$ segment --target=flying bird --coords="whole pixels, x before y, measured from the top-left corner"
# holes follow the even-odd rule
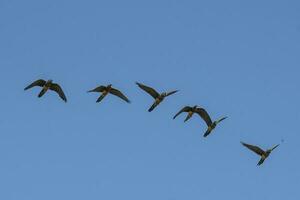
[[[190,107],[192,106],[186,106],[181,109],[173,118],[174,119],[179,115],[184,112],[187,112],[188,113],[184,121],[185,122],[189,120],[193,115],[195,113],[199,114],[199,116],[201,116],[200,113],[201,113],[200,110],[201,108],[196,105],[197,106]]]
[[[102,93],[99,98],[98,98],[96,102],[98,103],[99,102],[107,95],[109,94],[109,93],[114,95],[120,98],[128,103],[130,103],[130,100],[120,91],[112,87],[112,84],[110,84],[106,86],[99,86],[92,90],[87,91],[90,92],[97,92]]]
[[[279,146],[279,144],[275,145],[273,148],[269,149],[268,149],[265,151],[260,148],[260,147],[244,143],[245,142],[241,142],[242,145],[246,147],[260,156],[261,156],[261,158],[258,163],[257,165],[259,166],[259,165],[263,164],[263,163],[265,160],[270,154],[273,150]]]
[[[206,133],[205,131],[204,137],[207,137],[211,132],[217,125],[219,123],[228,117],[222,117],[222,118],[218,120],[213,122],[210,117],[206,110],[205,109],[200,107],[196,105],[192,107],[190,106],[186,106],[181,109],[173,118],[174,119],[179,115],[184,112],[187,112],[188,114],[184,121],[185,122],[189,120],[193,115],[195,113],[196,113],[204,120],[208,127]]]
[[[155,100],[151,107],[147,110],[150,112],[153,111],[155,107],[159,105],[165,98],[166,97],[171,95],[179,91],[177,90],[176,90],[169,92],[164,92],[160,94],[154,89],[152,88],[137,82],[135,83],[143,90],[153,97]]]
[[[55,91],[60,97],[60,98],[66,102],[67,102],[67,99],[62,89],[59,85],[55,83],[51,80],[46,81],[42,79],[38,79],[40,80],[37,80],[32,83],[25,88],[23,89],[26,90],[27,90],[33,87],[37,86],[42,87],[42,89],[38,96],[39,98],[43,96],[49,89]]]

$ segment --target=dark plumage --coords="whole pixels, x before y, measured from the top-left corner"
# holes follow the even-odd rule
[[[112,88],[112,84],[110,84],[106,86],[99,86],[92,90],[87,91],[90,92],[97,92],[102,93],[100,97],[98,98],[96,102],[100,102],[108,93],[112,94],[122,99],[128,103],[130,103],[130,100],[120,91],[114,88]]]
[[[249,149],[260,156],[261,158],[258,163],[257,165],[261,165],[270,154],[273,150],[279,146],[279,144],[275,145],[273,148],[269,149],[268,149],[265,151],[260,148],[260,147],[252,145],[242,142],[241,143],[241,144]]]
[[[137,82],[135,83],[143,90],[153,97],[155,100],[151,107],[147,110],[150,112],[157,106],[165,99],[165,97],[169,96],[179,91],[177,90],[169,92],[164,92],[160,94],[154,89],[152,88]]]
[[[200,107],[196,105],[197,106],[192,107],[190,106],[186,106],[181,109],[173,118],[174,119],[183,112],[187,112],[188,114],[184,121],[185,122],[189,120],[193,115],[195,113],[196,113],[204,120],[208,127],[207,131],[205,132],[204,137],[208,136],[211,132],[217,125],[220,122],[227,118],[228,117],[224,117],[218,120],[213,122],[210,117],[206,110],[205,109]]]
[[[40,80],[37,80],[32,83],[25,88],[23,89],[26,90],[27,90],[33,87],[37,86],[42,87],[42,89],[38,96],[39,98],[43,96],[48,90],[49,89],[55,91],[60,97],[60,98],[66,102],[67,102],[67,99],[62,89],[59,85],[55,83],[51,80],[46,81],[42,79],[38,79]]]

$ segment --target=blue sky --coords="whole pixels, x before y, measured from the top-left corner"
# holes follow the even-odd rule
[[[131,200],[232,199],[296,200],[300,198],[299,122],[300,118],[299,68],[300,60],[300,1],[295,1],[192,1],[120,1],[76,1],[66,0],[40,1],[0,0],[0,82],[2,91],[0,125],[0,199],[11,200],[62,200],[101,199],[110,200],[127,199]],[[183,123],[184,115],[173,121],[173,116],[183,105],[203,105],[214,119],[224,115],[229,117],[207,138],[202,137],[206,127],[201,119],[195,115],[188,123]],[[23,87],[39,78],[52,79],[62,86],[69,100],[67,104],[60,100],[55,93],[50,92],[40,99],[36,98],[39,88],[24,92]],[[154,87],[159,91],[179,89],[178,93],[168,98],[150,114],[147,110],[154,100],[134,85],[135,80]],[[113,96],[109,96],[99,104],[95,103],[98,95],[85,93],[98,85],[110,83],[122,91],[133,101],[129,104]],[[241,146],[240,140],[266,148],[285,140],[261,167],[257,167],[258,156]]]

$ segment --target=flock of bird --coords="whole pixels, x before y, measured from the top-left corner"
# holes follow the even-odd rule
[[[186,106],[181,109],[173,118],[174,119],[183,112],[188,113],[184,121],[184,122],[188,121],[193,115],[195,113],[199,115],[203,119],[207,125],[207,129],[203,136],[206,137],[213,131],[220,122],[226,119],[228,117],[223,117],[216,121],[212,121],[209,115],[205,109],[196,105],[192,107],[190,106]],[[27,90],[36,86],[42,87],[42,89],[38,95],[38,97],[42,97],[49,89],[56,92],[63,101],[67,102],[67,99],[60,85],[50,80],[47,81],[42,79],[38,79],[23,89]],[[154,89],[141,83],[136,82],[137,86],[150,95],[154,98],[154,102],[148,110],[150,112],[152,111],[167,97],[179,91],[175,90],[170,92],[165,92],[159,93]],[[108,94],[114,95],[120,98],[130,104],[130,100],[118,89],[112,87],[112,84],[105,86],[101,85],[87,92],[97,92],[101,94],[96,101],[97,103],[104,99]],[[257,165],[261,165],[270,154],[273,150],[279,146],[278,144],[271,148],[263,151],[260,147],[242,142],[240,143],[246,147],[260,156],[260,159]]]

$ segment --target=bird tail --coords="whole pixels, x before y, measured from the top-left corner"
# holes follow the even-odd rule
[[[41,97],[47,92],[48,88],[44,87],[43,88],[39,94],[38,95],[39,99]]]
[[[203,136],[206,137],[210,134],[212,130],[211,126],[208,126],[207,130],[206,131]]]
[[[189,120],[192,116],[192,114],[188,114],[184,121],[185,122]]]
[[[261,158],[257,165],[258,167],[259,165],[260,167],[261,163],[262,165],[265,160],[265,158]]]
[[[158,102],[154,102],[150,108],[148,109],[148,113],[149,112],[153,111],[155,107],[159,104]]]
[[[107,95],[105,94],[100,94],[102,95],[98,98],[96,102],[98,103],[99,102],[103,100],[103,98]]]

